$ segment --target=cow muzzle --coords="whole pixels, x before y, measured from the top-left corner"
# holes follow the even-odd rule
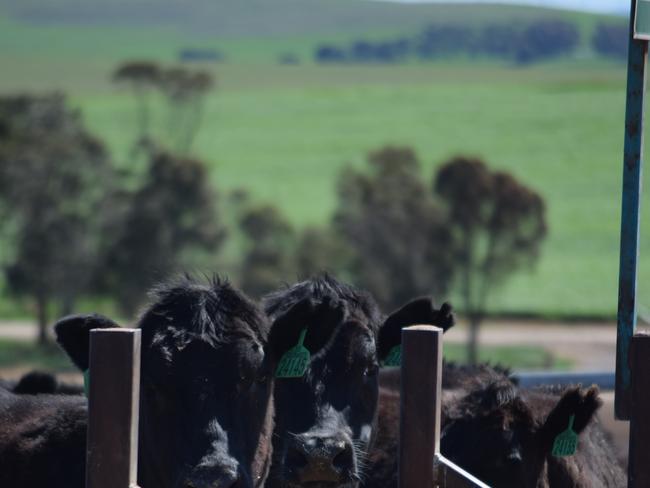
[[[351,441],[348,436],[335,434],[327,437],[318,435],[306,434],[292,436],[287,447],[285,458],[285,466],[296,482],[300,484],[323,485],[346,483],[353,477],[355,469],[354,449]]]

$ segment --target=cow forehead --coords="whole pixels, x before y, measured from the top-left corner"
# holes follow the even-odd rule
[[[355,321],[349,321],[344,323],[338,328],[327,352],[328,356],[334,354],[344,357],[347,361],[352,362],[357,358],[364,357],[371,358],[376,355],[376,350],[374,334],[368,327]]]
[[[350,320],[343,323],[337,332],[336,340],[350,344],[355,343],[360,344],[365,342],[374,344],[374,335],[370,328],[365,323],[354,320]]]
[[[201,338],[194,338],[178,349],[171,362],[173,368],[173,363],[178,363],[179,367],[186,365],[195,370],[208,372],[216,367],[220,369],[227,367],[238,368],[244,366],[257,367],[264,361],[264,348],[258,340],[250,337],[239,337],[230,341],[217,343]]]
[[[366,311],[359,307],[352,307],[348,309],[347,314],[346,320],[349,322],[353,322],[360,326],[369,330],[370,331],[374,330],[376,325],[376,320],[370,312],[370,314]]]
[[[516,404],[514,405],[507,405],[489,412],[486,416],[477,417],[484,427],[504,435],[511,435],[515,431],[520,432],[529,431],[535,428],[533,419],[528,410],[521,408],[521,405]]]

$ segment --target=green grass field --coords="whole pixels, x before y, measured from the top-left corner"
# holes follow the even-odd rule
[[[516,370],[546,370],[550,369],[561,370],[567,370],[571,369],[572,361],[565,358],[553,356],[541,347],[531,346],[481,346],[479,353],[479,361],[488,363],[501,365]],[[466,346],[458,344],[445,344],[443,354],[445,359],[462,363],[466,362]]]
[[[213,182],[223,191],[247,187],[257,199],[276,203],[298,227],[327,221],[335,205],[334,187],[339,169],[346,164],[362,165],[367,152],[386,144],[412,145],[417,151],[429,180],[436,166],[452,155],[463,153],[482,156],[495,167],[508,170],[543,194],[547,202],[550,233],[537,268],[520,274],[495,294],[490,307],[495,312],[614,317],[616,309],[625,74],[625,66],[588,57],[562,60],[521,70],[485,60],[389,66],[277,66],[272,61],[283,50],[309,53],[319,36],[296,34],[263,38],[240,35],[219,40],[231,55],[229,63],[213,66],[219,87],[206,103],[203,127],[194,148],[211,165]],[[158,26],[145,29],[96,27],[29,26],[6,19],[0,22],[0,91],[63,89],[82,110],[90,128],[108,142],[116,160],[123,163],[135,130],[133,105],[129,95],[107,82],[115,62],[134,56],[173,60],[176,50],[188,41],[187,35]],[[650,243],[642,237],[640,287],[640,303],[650,303]],[[593,27],[595,16],[573,14],[585,29]],[[219,261],[222,268],[232,269],[234,256],[230,252]],[[650,218],[644,211],[641,226],[647,230]],[[350,32],[336,31],[331,38],[343,38]]]
[[[42,346],[38,346],[31,343],[4,339],[0,341],[0,368],[15,367],[21,367],[63,372],[64,371],[75,371],[75,367],[61,349],[54,344]]]
[[[258,199],[277,203],[296,225],[325,222],[335,205],[334,187],[338,171],[346,163],[361,165],[367,151],[387,143],[410,145],[418,150],[428,179],[436,166],[453,154],[464,153],[481,155],[497,168],[508,169],[547,198],[550,234],[538,267],[531,273],[522,273],[494,298],[493,310],[568,315],[614,315],[616,304],[624,92],[624,73],[620,67],[575,68],[568,64],[542,67],[525,71],[486,67],[475,71],[464,67],[335,68],[224,67],[219,71],[224,85],[209,101],[204,127],[197,141],[196,151],[212,164],[214,183],[223,189],[248,187]],[[124,153],[132,111],[130,100],[117,92],[79,96],[74,100],[84,109],[91,127],[109,140],[117,155]],[[643,239],[641,285],[650,277],[648,246]],[[644,213],[644,228],[649,223]]]

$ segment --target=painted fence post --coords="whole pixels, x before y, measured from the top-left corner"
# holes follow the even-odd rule
[[[93,329],[90,334],[90,368],[89,413],[87,444],[86,488],[137,488],[137,470],[141,331],[137,329],[116,329]]]
[[[441,405],[442,342],[443,329],[431,326],[414,326],[402,329],[402,353],[401,376],[399,461],[399,488],[434,487],[435,456],[439,449]]]
[[[642,157],[643,143],[644,99],[646,81],[647,41],[633,39],[636,0],[632,0],[631,5],[628,60],[624,150],[622,211],[621,224],[619,284],[617,332],[615,417],[622,420],[628,420],[630,415],[631,378],[629,360],[630,343],[636,327],[637,262],[638,258]]]

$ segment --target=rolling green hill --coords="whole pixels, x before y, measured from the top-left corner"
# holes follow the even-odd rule
[[[577,53],[582,57],[589,54],[588,40],[596,23],[606,17],[599,15],[522,6],[455,4],[397,4],[364,0],[133,0],[129,1],[119,0],[0,0],[0,60],[5,59],[45,62],[50,59],[88,59],[94,62],[104,59],[115,61],[135,57],[174,60],[179,48],[190,46],[220,49],[231,62],[275,62],[280,53],[291,52],[308,61],[316,45],[322,42],[345,42],[359,38],[379,39],[391,36],[414,36],[424,27],[431,24],[482,25],[487,23],[516,24],[540,18],[564,19],[576,23],[582,34],[582,45]]]
[[[0,7],[13,19],[44,25],[90,25],[152,27],[172,27],[187,34],[222,38],[281,37],[321,35],[331,36],[356,35],[371,32],[401,32],[418,29],[430,23],[454,23],[475,24],[500,21],[520,21],[542,18],[567,18],[586,25],[598,15],[553,10],[535,7],[477,4],[401,4],[361,0],[93,0],[0,0]]]

